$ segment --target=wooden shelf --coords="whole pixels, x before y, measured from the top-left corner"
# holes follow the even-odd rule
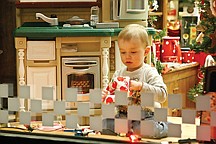
[[[18,0],[16,2],[16,8],[89,8],[93,6],[97,6],[101,7],[102,5],[102,0],[97,0],[97,2],[21,2]]]

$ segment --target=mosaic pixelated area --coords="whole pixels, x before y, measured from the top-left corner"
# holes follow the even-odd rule
[[[114,127],[116,133],[128,133],[128,121],[135,120],[141,122],[140,129],[140,135],[146,135],[151,134],[152,130],[152,126],[148,124],[145,120],[141,120],[141,107],[139,106],[153,108],[154,103],[154,99],[152,94],[146,93],[141,94],[141,105],[128,105],[128,100],[125,92],[116,91],[115,103],[109,104],[105,104],[101,102],[101,89],[90,90],[89,101],[81,101],[77,92],[77,88],[67,88],[65,91],[66,95],[65,100],[57,100],[53,99],[53,87],[42,87],[42,98],[38,99],[34,99],[30,97],[30,86],[21,86],[18,96],[11,96],[12,94],[10,91],[12,85],[6,84],[0,84],[0,108],[1,106],[0,115],[0,124],[7,124],[11,122],[10,115],[12,113],[19,116],[16,120],[17,123],[29,125],[33,121],[35,121],[35,115],[41,115],[42,126],[53,126],[54,122],[60,115],[61,119],[59,120],[65,120],[65,128],[76,128],[78,123],[79,124],[85,123],[82,118],[85,118],[89,120],[89,124],[91,129],[97,131],[102,131],[103,127],[102,120],[107,118],[114,119],[115,123],[115,129]],[[181,110],[181,121],[176,123],[168,123],[168,137],[176,137],[180,138],[184,135],[184,131],[182,131],[182,126],[193,125],[196,127],[196,132],[194,132],[195,137],[197,140],[201,140],[208,141],[215,137],[211,136],[212,130],[215,130],[216,124],[216,112],[211,110],[210,101],[210,96],[198,96],[196,99],[196,109],[182,109],[182,96],[179,94],[173,94],[168,96],[168,106],[165,108],[154,108],[155,121],[159,121],[168,122],[169,120],[168,111],[171,109],[176,109]],[[128,113],[127,118],[115,118],[115,107],[119,105],[123,105],[127,106]],[[208,112],[208,122],[204,124],[200,124],[200,122],[197,122],[197,112]],[[73,111],[74,108],[70,109],[70,105],[74,105],[74,102],[77,106],[77,110]],[[101,106],[101,109],[97,109],[99,112],[96,111],[96,108],[93,108],[95,104]],[[6,109],[3,105],[3,101],[8,103]]]

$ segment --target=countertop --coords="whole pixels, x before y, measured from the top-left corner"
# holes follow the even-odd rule
[[[199,63],[197,62],[185,63],[181,63],[183,64],[178,63],[166,62],[168,63],[165,62],[161,64],[164,66],[166,66],[169,70],[165,73],[162,74],[177,72],[175,71],[180,71],[186,69],[199,66]]]
[[[20,27],[16,28],[14,31],[14,37],[23,37],[39,39],[42,38],[47,38],[66,37],[85,37],[89,36],[102,37],[111,37],[119,35],[117,34],[123,29],[121,28],[102,28],[84,27],[73,27],[53,26],[47,26],[47,25],[43,23],[39,23],[27,22],[29,23],[25,23]],[[154,28],[152,28],[148,27],[147,30],[149,35],[151,35],[155,33],[156,32]]]

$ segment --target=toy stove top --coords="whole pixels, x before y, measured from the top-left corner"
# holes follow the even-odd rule
[[[93,27],[89,26],[89,24],[78,25],[64,24],[62,28],[67,29],[93,29]]]

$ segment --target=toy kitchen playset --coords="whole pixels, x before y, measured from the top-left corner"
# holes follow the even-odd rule
[[[100,17],[102,10],[97,6],[91,6],[90,11],[89,20],[82,18],[79,16],[74,16],[64,21],[58,21],[61,19],[57,14],[50,17],[45,14],[37,12],[35,15],[38,19],[33,22],[26,22],[16,29],[15,34],[15,46],[17,50],[17,61],[18,86],[25,85],[35,85],[32,89],[31,96],[33,98],[42,98],[41,87],[44,85],[49,86],[53,86],[53,93],[56,94],[56,100],[65,99],[65,89],[73,87],[79,88],[79,94],[88,94],[90,89],[106,87],[111,76],[110,69],[109,54],[111,54],[111,50],[110,50],[112,39],[116,39],[116,37],[121,30],[117,22],[102,23]],[[123,0],[119,1],[113,0],[111,6],[115,7],[118,11],[114,17],[120,20],[130,20],[136,18],[136,20],[146,20],[148,13],[148,4],[146,0],[141,0],[137,1],[132,0],[126,1]],[[115,61],[112,66],[116,67],[120,61]]]

